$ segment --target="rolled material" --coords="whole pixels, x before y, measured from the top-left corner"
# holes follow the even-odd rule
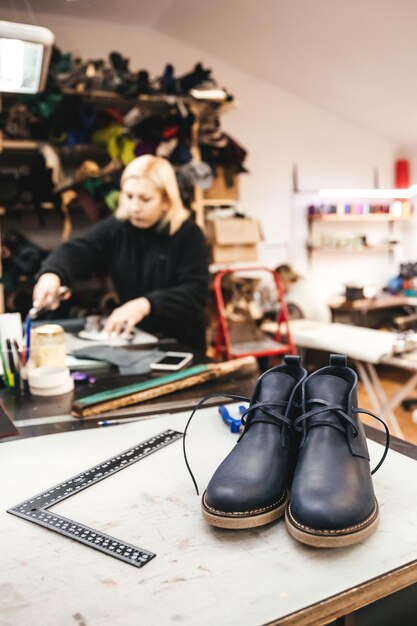
[[[220,363],[197,365],[184,370],[135,384],[87,396],[77,401],[72,405],[71,414],[78,418],[82,418],[101,414],[122,407],[146,401],[206,382],[256,365],[255,357],[249,356]]]

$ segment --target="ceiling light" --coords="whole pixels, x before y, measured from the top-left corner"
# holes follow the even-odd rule
[[[3,21],[0,21],[0,93],[7,92],[33,94],[43,90],[45,86],[52,46],[54,41],[54,34],[49,30],[42,27]]]

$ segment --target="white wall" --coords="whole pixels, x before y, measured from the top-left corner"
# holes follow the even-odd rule
[[[388,264],[388,257],[373,255],[366,257],[366,268],[364,272],[364,255],[358,255],[348,260],[337,258],[315,258],[312,265],[307,266],[304,246],[306,231],[303,200],[299,198],[294,202],[291,191],[291,172],[294,165],[298,167],[300,188],[372,186],[374,168],[379,170],[380,186],[391,186],[397,149],[394,143],[271,85],[195,48],[152,29],[37,14],[38,23],[48,27],[55,33],[57,43],[63,51],[77,51],[85,58],[105,57],[111,50],[118,50],[131,58],[132,69],[147,68],[153,76],[161,73],[166,62],[173,62],[179,75],[189,70],[195,62],[200,61],[213,68],[215,78],[235,95],[240,104],[239,108],[227,114],[223,120],[223,127],[249,150],[247,164],[251,174],[241,176],[241,208],[261,220],[265,237],[261,252],[264,261],[273,265],[284,260],[290,261],[300,271],[320,279],[320,289],[324,295],[337,292],[347,282],[357,281],[382,285],[388,277],[396,273],[398,266]],[[16,14],[2,17],[16,20]],[[285,63],[285,59],[279,58],[276,63]]]

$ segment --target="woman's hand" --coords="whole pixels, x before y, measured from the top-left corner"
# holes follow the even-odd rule
[[[56,299],[56,304],[51,308],[53,309],[58,307],[60,303],[58,299],[59,291],[61,284],[60,278],[55,273],[46,273],[41,275],[33,290],[33,306],[38,307],[48,306],[52,301]]]
[[[151,311],[150,301],[143,297],[141,297],[128,302],[114,310],[108,319],[103,331],[110,335],[129,335],[133,330],[136,324],[143,320]]]

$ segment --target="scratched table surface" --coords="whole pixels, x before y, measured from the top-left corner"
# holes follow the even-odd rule
[[[363,544],[336,550],[315,549],[299,544],[288,535],[282,520],[262,528],[243,531],[230,531],[212,528],[204,522],[200,512],[200,503],[184,465],[180,440],[50,509],[70,518],[156,553],[157,557],[140,570],[69,539],[6,513],[6,509],[168,428],[183,430],[188,412],[100,429],[70,432],[8,442],[0,446],[0,543],[0,623],[4,626],[40,625],[45,626],[120,626],[138,624],[161,626],[166,624],[255,626],[279,622],[287,616],[417,561],[417,497],[416,460],[391,450],[386,462],[373,479],[381,510],[381,522],[375,534]],[[218,464],[235,443],[236,438],[221,421],[215,409],[210,407],[197,414],[187,437],[190,462],[200,486],[204,488]],[[370,441],[370,451],[374,464],[382,451],[381,444]]]

